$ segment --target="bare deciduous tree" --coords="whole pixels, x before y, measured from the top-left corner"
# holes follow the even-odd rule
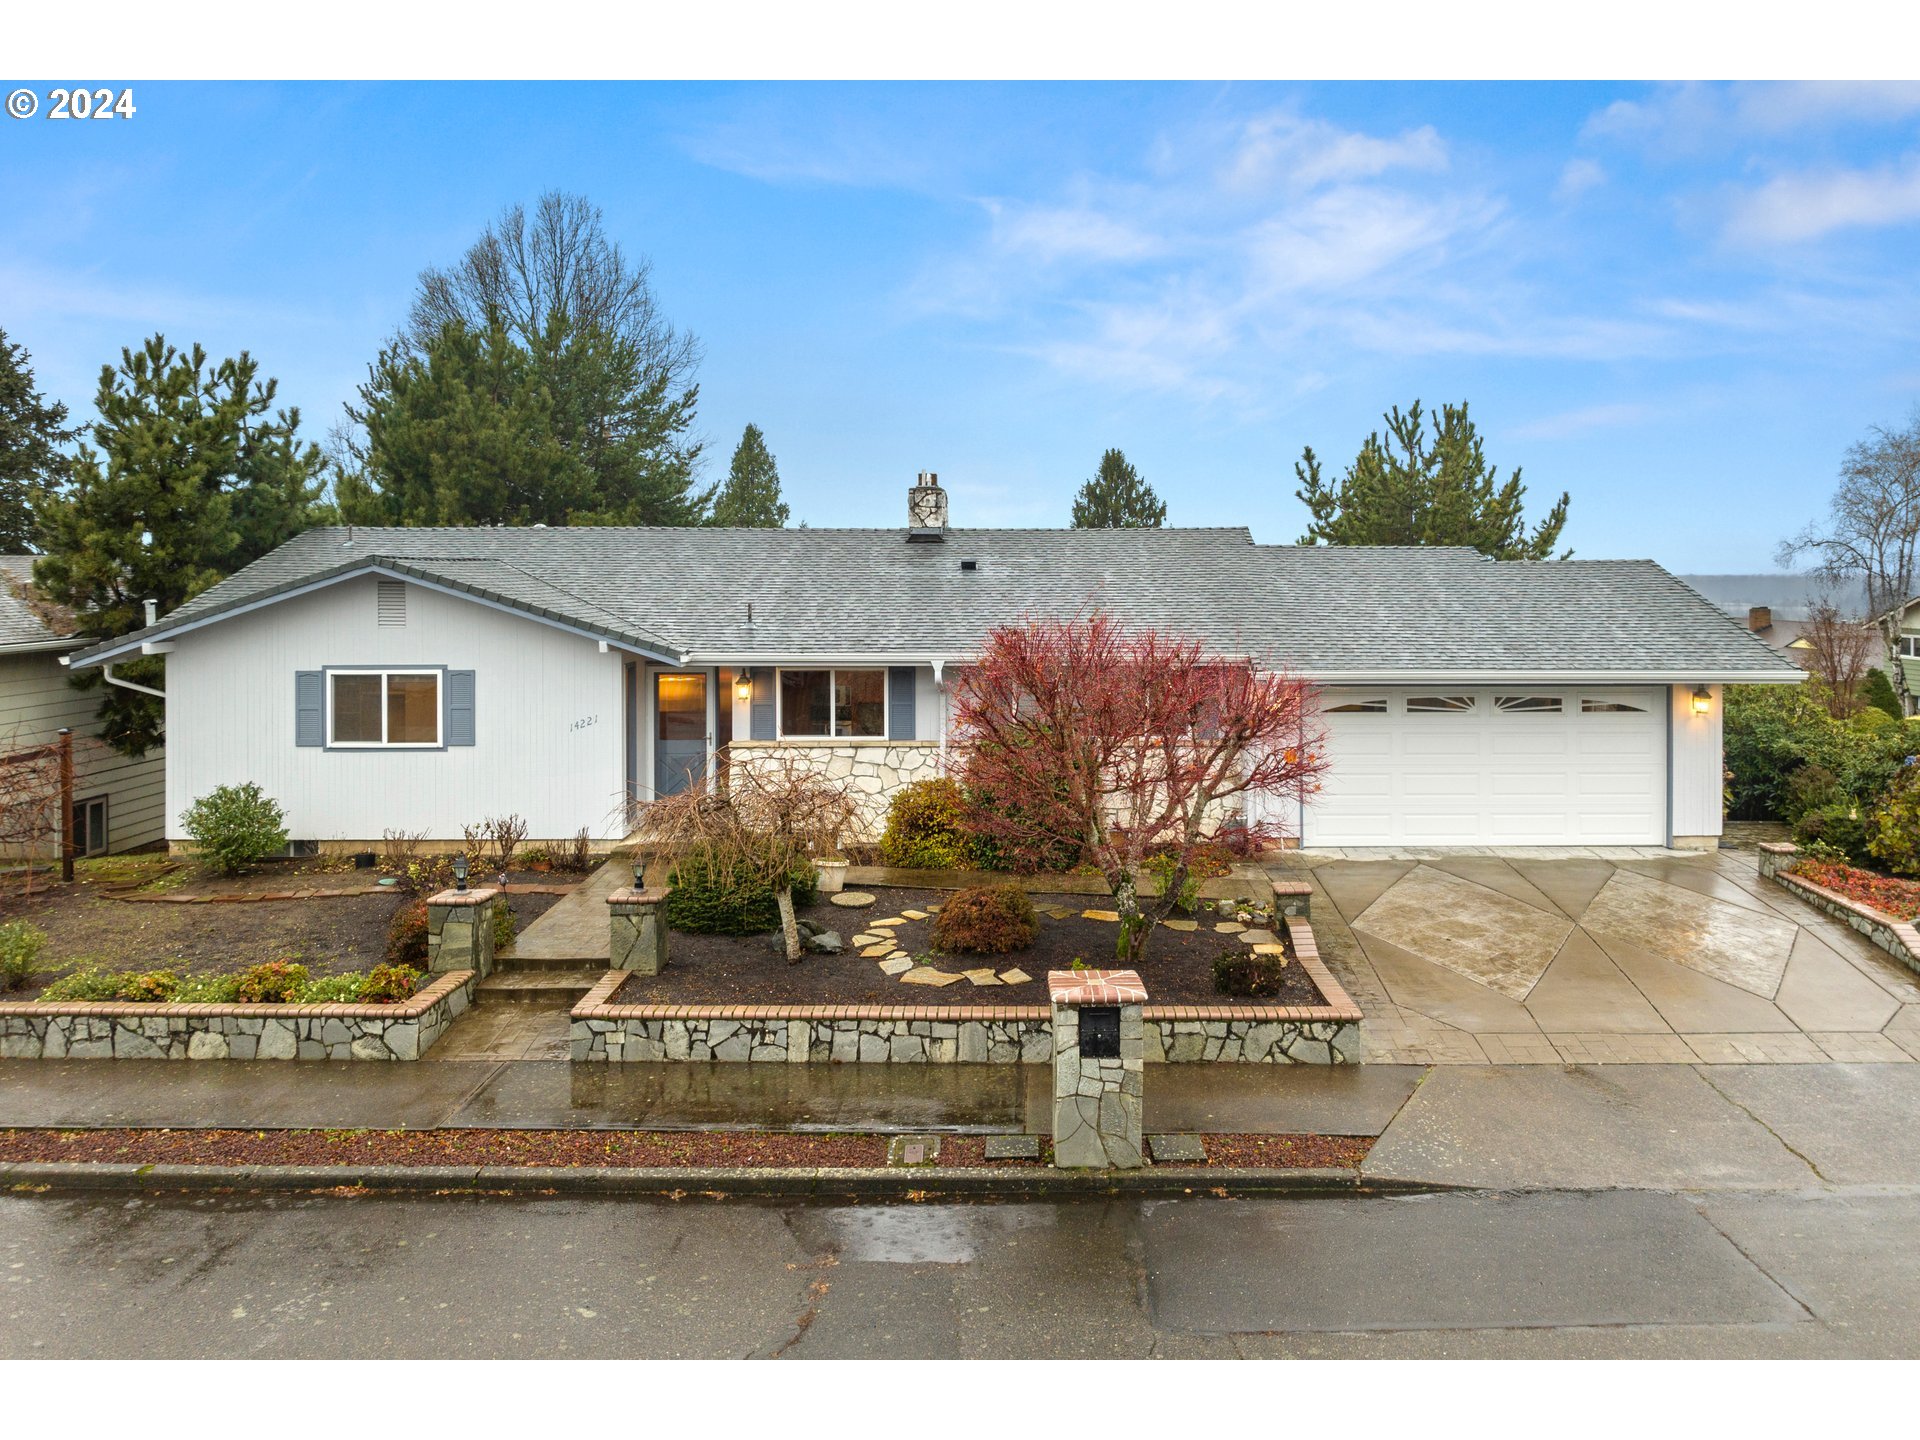
[[[689,384],[700,357],[696,338],[675,329],[662,315],[651,286],[651,262],[629,256],[605,234],[602,210],[585,197],[550,190],[539,198],[531,215],[518,203],[507,208],[451,269],[430,268],[422,273],[419,293],[409,315],[408,336],[414,348],[422,353],[447,322],[456,320],[483,334],[497,317],[522,344],[534,349],[557,315],[573,330],[595,328],[630,345],[641,358],[643,370],[673,392]]]
[[[1816,573],[1832,584],[1858,583],[1865,587],[1869,616],[1881,634],[1890,675],[1903,701],[1910,699],[1905,675],[1894,654],[1904,606],[1913,597],[1920,565],[1920,408],[1902,429],[1874,428],[1869,437],[1849,447],[1824,525],[1811,525],[1779,547],[1778,560],[1788,566],[1804,556],[1814,557]]]
[[[1807,669],[1827,688],[1827,702],[1831,715],[1843,719],[1862,708],[1861,688],[1879,652],[1880,639],[1872,625],[1844,614],[1829,600],[1821,600],[1811,612],[1802,633],[1807,643]]]
[[[26,861],[19,875],[24,893],[32,894],[36,875],[35,862],[60,853],[62,823],[59,748],[55,743],[14,748],[10,740],[0,740],[0,856],[20,856]]]

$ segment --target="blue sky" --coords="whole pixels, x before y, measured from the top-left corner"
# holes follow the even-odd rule
[[[0,122],[0,327],[32,351],[43,386],[87,417],[99,365],[155,329],[221,354],[249,348],[320,439],[405,311],[419,270],[452,260],[502,206],[557,186],[595,198],[623,245],[649,256],[665,313],[703,341],[701,424],[717,474],[746,421],[765,429],[796,516],[818,525],[894,523],[915,470],[941,471],[959,524],[1059,524],[1105,446],[1122,446],[1167,501],[1172,524],[1249,524],[1259,540],[1293,541],[1304,524],[1292,470],[1303,444],[1342,464],[1392,403],[1470,399],[1496,464],[1522,466],[1537,508],[1564,487],[1574,495],[1566,539],[1586,557],[1650,555],[1679,570],[1769,569],[1775,542],[1819,510],[1844,448],[1872,425],[1902,423],[1920,397],[1920,86],[1368,85],[294,85],[139,84],[131,122]]]

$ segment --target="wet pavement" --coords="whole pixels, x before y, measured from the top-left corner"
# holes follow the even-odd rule
[[[279,1358],[689,1357],[886,1358],[1392,1356],[1749,1357],[1913,1356],[1920,1327],[1920,1193],[1777,1190],[1760,1192],[1539,1192],[1228,1200],[1098,1201],[980,1205],[386,1197],[0,1198],[0,1357]]]

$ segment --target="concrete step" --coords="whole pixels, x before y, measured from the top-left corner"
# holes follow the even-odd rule
[[[480,982],[476,990],[479,999],[563,1005],[572,1006],[606,974],[604,969],[575,969],[562,971],[496,972]]]
[[[608,957],[603,955],[547,956],[520,956],[508,953],[496,956],[495,973],[531,973],[580,972],[599,966],[599,973],[604,974]]]

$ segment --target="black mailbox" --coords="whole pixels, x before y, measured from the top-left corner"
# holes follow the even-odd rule
[[[1084,1007],[1079,1012],[1079,1049],[1082,1058],[1120,1058],[1120,1009],[1112,1006]]]

